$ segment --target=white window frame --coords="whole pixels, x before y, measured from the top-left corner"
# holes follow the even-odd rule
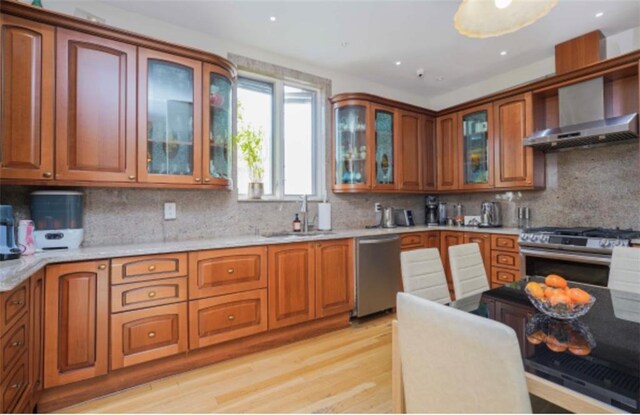
[[[285,173],[284,158],[284,89],[285,85],[314,92],[313,110],[315,114],[313,122],[313,164],[314,194],[308,195],[308,200],[315,201],[323,201],[326,197],[326,155],[325,100],[323,88],[295,79],[285,78],[281,79],[245,71],[240,71],[237,78],[246,78],[257,81],[273,84],[273,102],[272,106],[273,116],[272,159],[267,161],[272,164],[272,195],[263,195],[262,199],[248,199],[246,194],[238,194],[238,201],[258,202],[271,201],[279,202],[284,201],[300,201],[300,195],[284,195],[284,177]],[[236,148],[237,157],[243,157]]]

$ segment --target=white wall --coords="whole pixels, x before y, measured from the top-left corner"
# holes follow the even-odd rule
[[[95,0],[44,0],[44,4],[47,9],[67,14],[74,15],[75,9],[79,8],[107,20],[105,24],[162,40],[211,52],[226,57],[228,53],[240,54],[251,58],[297,70],[330,79],[332,83],[332,94],[343,92],[365,92],[420,106],[426,106],[426,99],[422,97],[398,89],[304,62],[296,60],[245,45],[214,37],[209,35],[138,14],[129,12]],[[24,2],[30,2],[30,0],[20,0]]]

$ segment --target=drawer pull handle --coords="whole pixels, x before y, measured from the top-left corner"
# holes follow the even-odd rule
[[[204,181],[206,182],[210,182],[210,178],[205,178]]]
[[[228,320],[232,321],[235,320],[235,315],[232,314],[228,316]]]
[[[135,180],[135,176],[133,175],[129,175],[128,178],[130,180]]]
[[[201,180],[198,176],[197,178],[196,176],[195,181],[199,183]]]
[[[148,333],[148,337],[150,338],[154,338],[156,335],[156,333],[152,331]]]
[[[15,300],[11,302],[11,304],[19,306],[24,305],[24,300],[20,299],[19,300]]]
[[[13,389],[20,389],[21,385],[22,387],[22,382],[17,383],[13,384],[10,387]]]
[[[155,291],[151,291],[148,293],[148,297],[150,298],[154,298],[156,296],[156,292]]]
[[[506,258],[500,258],[500,262],[504,262],[502,263],[508,262],[508,259]]]
[[[16,347],[14,348],[22,347],[23,344],[25,344],[21,341],[14,341],[11,345],[11,347]]]
[[[44,172],[43,175],[43,177],[48,178],[52,177],[52,173],[50,172]]]
[[[154,271],[156,268],[156,266],[154,265],[150,265],[148,268],[149,271]]]
[[[104,264],[102,264],[98,266],[98,269],[100,270],[104,270],[108,267]]]
[[[234,269],[232,268],[230,268],[227,270],[228,274],[232,274],[234,273]]]

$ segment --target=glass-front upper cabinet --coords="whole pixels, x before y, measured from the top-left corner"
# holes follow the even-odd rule
[[[492,116],[492,109],[491,105],[487,105],[467,110],[460,113],[461,130],[462,140],[462,159],[460,164],[462,169],[462,188],[487,188],[493,186],[493,139]]]
[[[369,169],[370,145],[368,138],[368,118],[369,104],[361,101],[346,101],[335,105],[335,117],[334,121],[335,127],[335,179],[334,188],[351,189],[364,189],[370,187]]]
[[[138,118],[139,138],[138,153],[146,151],[146,159],[140,156],[138,168],[140,180],[161,183],[173,183],[196,184],[202,182],[201,91],[201,62],[147,49],[139,49],[140,66]]]
[[[234,92],[234,86],[231,75],[227,71],[210,64],[205,64],[203,68],[203,106],[204,110],[203,117],[203,128],[205,133],[203,151],[203,180],[205,184],[214,184],[226,186],[232,186],[232,148],[233,118],[232,107]]]
[[[382,107],[372,106],[374,125],[375,163],[373,170],[375,176],[373,187],[379,189],[387,188],[392,189],[395,187],[396,179],[396,167],[394,161],[396,148],[395,143],[395,129],[396,125],[395,113],[393,110]]]

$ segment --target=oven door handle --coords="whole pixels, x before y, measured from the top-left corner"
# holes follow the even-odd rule
[[[610,266],[611,261],[611,257],[603,257],[571,254],[563,252],[554,252],[520,248],[520,254],[524,256],[530,256],[554,259],[601,265]]]

